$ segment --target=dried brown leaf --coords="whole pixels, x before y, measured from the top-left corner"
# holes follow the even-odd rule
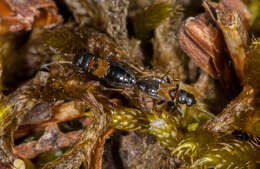
[[[259,121],[260,113],[257,109],[259,109],[260,101],[259,103],[259,98],[256,97],[256,95],[255,91],[252,87],[248,86],[244,86],[244,90],[240,93],[238,97],[237,97],[229,103],[226,107],[216,118],[212,120],[207,122],[203,127],[212,132],[218,132],[228,134],[230,134],[236,130],[241,130],[241,129],[250,133],[250,132],[251,131],[246,129],[253,128],[257,129],[257,122]]]
[[[214,78],[220,80],[223,86],[229,93],[230,96],[232,93],[236,93],[236,79],[234,78],[234,74],[228,62],[228,54],[225,50],[225,45],[223,42],[222,34],[215,26],[213,22],[210,18],[208,14],[204,13],[205,14],[201,14],[194,18],[188,18],[185,23],[181,28],[179,34],[179,38],[181,47],[194,61],[197,65]]]
[[[248,8],[246,4],[244,4],[242,0],[220,0],[219,3],[220,8],[222,8],[226,10],[234,10],[239,13],[239,17],[240,16],[247,27],[248,28],[249,26],[252,15],[252,14]]]
[[[212,58],[215,53],[216,52],[212,51],[210,51],[210,46],[212,50],[217,49],[212,41],[212,39],[214,39],[218,38],[219,33],[218,32],[207,19],[203,19],[209,17],[205,14],[203,14],[195,18],[188,18],[185,22],[185,23],[181,28],[179,34],[180,43],[181,47],[185,52],[188,55],[194,60],[194,62],[206,72],[214,78],[217,78],[217,73],[214,67],[212,62]],[[208,52],[211,52],[210,54],[209,56]],[[222,50],[218,50],[216,51],[220,51]]]
[[[50,27],[55,25],[60,22],[62,21],[61,16],[58,15],[57,10],[55,3],[51,0],[46,1],[42,0],[39,1],[35,0],[15,1],[17,0],[1,0],[0,3],[0,34],[4,34],[10,32],[17,32],[23,30],[30,30],[34,27]]]
[[[112,128],[108,128],[110,129],[106,129],[108,130],[106,131],[105,132],[101,137],[100,135],[100,138],[96,144],[96,146],[94,150],[93,151],[93,155],[92,153],[93,159],[92,157],[91,167],[89,168],[94,169],[102,169],[102,158],[104,151],[104,146],[106,139],[116,130]]]
[[[41,153],[45,152],[58,150],[60,148],[69,146],[76,142],[78,138],[81,133],[81,131],[70,132],[65,134],[59,131],[58,127],[54,122],[53,124],[46,127],[43,136],[37,141],[33,141],[26,143],[21,144],[13,148],[13,153],[21,158],[30,159],[34,158]]]
[[[222,32],[228,49],[231,57],[236,74],[240,81],[242,83],[244,79],[244,72],[243,72],[246,56],[246,50],[248,46],[248,35],[246,22],[243,22],[240,17],[238,13],[233,9],[234,10],[221,9],[218,5],[218,4],[210,2],[205,0],[204,2],[203,0],[203,5],[206,10],[207,11],[218,26]]]

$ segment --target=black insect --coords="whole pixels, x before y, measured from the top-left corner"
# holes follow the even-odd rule
[[[160,78],[154,77],[150,77],[148,78],[142,79],[137,81],[137,85],[140,89],[143,92],[154,98],[167,101],[172,106],[175,104],[173,103],[181,104],[185,104],[188,106],[190,106],[196,103],[195,99],[193,95],[184,90],[179,88],[179,83],[174,84],[176,85],[171,84],[169,80],[167,82],[164,80]]]
[[[196,103],[194,96],[186,91],[182,89],[179,91],[179,94],[176,100],[177,103],[182,104],[187,104],[185,105],[190,106]]]
[[[103,80],[108,84],[115,87],[131,87],[136,84],[136,78],[135,74],[131,71],[126,63],[122,62],[118,62],[108,61],[109,56],[105,59],[98,58],[93,55],[89,53],[85,54],[76,55],[73,61],[73,64],[81,68],[83,71],[88,72],[97,77]]]

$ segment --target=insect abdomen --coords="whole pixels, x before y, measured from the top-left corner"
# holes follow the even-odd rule
[[[129,87],[135,84],[136,82],[136,78],[134,73],[130,71],[126,65],[122,63],[118,62],[111,62],[109,68],[108,68],[106,76],[104,78],[105,82],[113,86],[124,86]]]

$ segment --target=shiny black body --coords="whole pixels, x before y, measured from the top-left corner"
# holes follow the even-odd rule
[[[153,78],[148,78],[140,80],[137,81],[137,85],[141,90],[143,92],[153,97],[159,97],[158,95],[158,91],[161,83],[167,83],[167,82],[161,79],[156,77],[151,77]]]
[[[182,104],[186,104],[187,106],[191,106],[191,105],[196,103],[194,96],[191,94],[182,89],[181,89],[178,96],[176,100],[177,103]]]
[[[194,96],[186,91],[182,89],[179,89],[179,87],[178,83],[176,87],[173,86],[169,83],[162,79],[155,77],[150,77],[152,78],[141,79],[143,80],[138,80],[136,84],[140,89],[143,92],[149,95],[150,96],[157,98],[165,99],[170,102],[174,103],[174,99],[177,104],[185,104],[188,106],[190,106],[196,103]],[[160,96],[158,93],[159,90],[166,90],[164,89],[160,89],[160,84],[164,84],[162,83],[170,85],[166,92],[167,94],[168,92],[169,96]],[[177,93],[177,97],[176,95]]]
[[[103,80],[110,85],[113,86],[118,87],[116,86],[123,87],[131,87],[136,84],[136,79],[135,75],[128,67],[125,63],[121,62],[110,62],[110,65],[108,69],[107,68],[107,73]]]
[[[88,53],[89,54],[80,55],[76,55],[73,61],[73,64],[83,69],[83,71],[91,73],[99,78],[109,85],[116,87],[131,87],[136,84],[136,77],[134,73],[130,70],[126,63],[122,62],[114,62],[103,59],[98,58],[93,55]],[[101,71],[97,71],[98,68]],[[99,64],[99,63],[104,63],[100,65]]]

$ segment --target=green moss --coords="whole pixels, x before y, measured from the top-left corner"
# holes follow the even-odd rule
[[[189,124],[187,128],[189,132],[194,131],[199,127],[199,123],[191,123],[193,124]]]
[[[47,32],[45,36],[44,41],[50,48],[56,52],[65,53],[69,53],[78,52],[85,49],[86,47],[86,45],[83,39],[80,35],[76,34],[73,30],[66,28],[62,28],[64,29],[56,29],[56,30],[51,32]]]
[[[175,148],[180,139],[181,137],[182,139],[182,134],[181,130],[178,130],[177,127],[177,119],[175,119],[171,114],[167,114],[169,113],[164,111],[159,113],[155,112],[153,113],[155,114],[147,114],[147,118],[149,122],[149,133],[155,135],[160,142],[161,144],[170,149],[170,150]]]
[[[182,112],[182,118],[180,119],[181,125],[181,127],[188,130],[189,132],[189,127],[191,127],[190,125],[194,124],[198,124],[199,125],[205,122],[210,119],[215,118],[216,118],[214,114],[211,113],[207,105],[203,103],[197,103],[194,105],[189,107],[185,105],[180,105]]]
[[[160,3],[152,5],[146,9],[143,10],[136,14],[136,15],[133,22],[135,34],[138,39],[144,40],[148,40],[151,36],[153,30],[158,26],[168,17],[176,11],[177,7],[176,5],[169,5],[169,4],[165,2],[161,2],[163,3]]]
[[[148,124],[145,114],[140,111],[136,109],[131,108],[119,107],[120,108],[115,108],[115,109],[111,111],[112,115],[112,124],[111,122],[112,127],[113,127],[120,130],[133,131],[140,131],[138,132],[145,130],[149,127]]]
[[[224,169],[229,168],[233,168],[242,169],[246,168],[251,169],[257,169],[258,162],[257,162],[260,157],[259,150],[256,146],[251,143],[247,141],[240,141],[229,136],[225,139],[219,140],[216,143],[212,144],[207,148],[202,150],[201,154],[200,152],[200,157],[195,161],[191,167],[192,168],[198,168],[203,166],[203,167],[207,169],[214,168]]]
[[[208,110],[204,104],[197,104],[197,106],[186,107],[182,107],[182,116],[178,113],[174,114],[175,113],[170,113],[166,111],[156,112],[155,110],[152,114],[150,113],[142,112],[136,109],[132,108],[127,108],[123,107],[117,108],[112,111],[112,121],[111,125],[115,128],[121,130],[129,131],[144,132],[152,134],[157,137],[161,144],[170,149],[174,149],[183,135],[183,129],[186,131],[193,131],[197,129],[199,125],[207,120],[213,118],[209,114]]]
[[[250,21],[250,25],[253,25],[258,18],[259,18],[260,14],[260,1],[256,0],[252,0],[249,4],[248,6],[251,12],[252,12],[252,16]]]
[[[224,136],[214,135],[205,130],[202,129],[186,134],[183,138],[179,143],[176,148],[172,153],[184,161],[190,167],[195,169],[199,168],[203,168],[207,169],[214,168],[224,169],[229,168],[233,168],[244,169],[242,168],[257,169],[257,160],[260,156],[259,152],[259,148],[255,145],[248,141],[242,141],[235,138],[231,135]]]
[[[6,106],[0,105],[0,130],[1,128],[0,132],[1,131],[0,133],[1,135],[5,133],[5,130],[11,126],[12,122],[11,118],[12,116],[13,115],[8,113],[11,107],[12,106]]]

